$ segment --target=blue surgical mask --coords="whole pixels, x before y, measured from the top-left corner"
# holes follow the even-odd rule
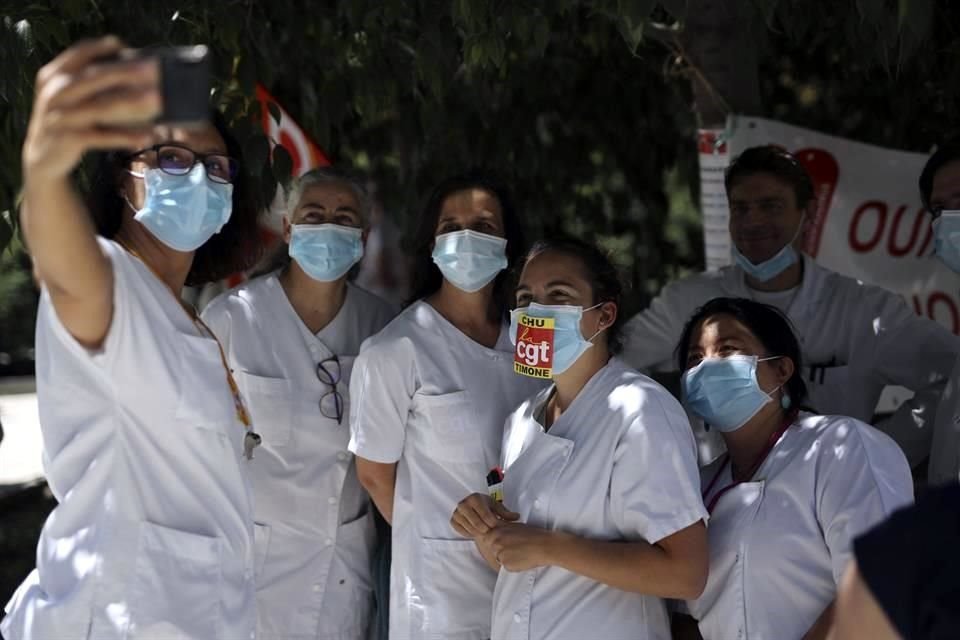
[[[305,272],[313,279],[324,282],[334,281],[345,275],[363,256],[362,229],[334,224],[297,224],[292,226],[289,254]]]
[[[586,350],[593,346],[592,339],[601,332],[599,331],[589,338],[585,338],[581,331],[581,320],[584,312],[599,307],[601,303],[585,309],[579,306],[565,305],[543,305],[531,303],[526,307],[518,308],[511,311],[510,337],[513,345],[517,346],[519,322],[517,317],[524,315],[533,318],[553,318],[552,368],[550,374],[554,377],[570,368]]]
[[[507,267],[508,263],[505,252],[506,239],[469,230],[463,230],[440,235],[435,238],[435,245],[432,255],[433,260],[440,270],[444,278],[460,290],[471,293],[480,290],[494,279],[498,273]]]
[[[743,426],[767,404],[772,401],[772,396],[760,388],[756,374],[757,362],[775,359],[779,356],[760,359],[756,356],[734,355],[722,358],[706,358],[683,374],[682,381],[685,403],[688,409],[711,426],[723,432],[732,432]]]
[[[733,256],[736,263],[744,272],[760,282],[766,282],[773,279],[798,262],[799,256],[793,246],[803,227],[802,220],[793,238],[779,251],[769,259],[757,264],[752,263],[747,257],[743,255],[734,244],[733,249]]]
[[[134,219],[141,223],[157,238],[172,249],[185,252],[195,251],[221,230],[231,216],[233,185],[212,182],[207,177],[205,167],[199,163],[186,175],[172,175],[155,168],[148,169],[143,175],[131,172],[135,176],[144,178],[145,198],[144,206],[136,212]]]
[[[960,272],[960,210],[944,210],[932,223],[935,242],[935,255],[953,271]]]

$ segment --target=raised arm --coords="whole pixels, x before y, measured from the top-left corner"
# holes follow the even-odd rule
[[[98,63],[94,61],[117,53],[123,46],[114,36],[75,44],[41,69],[37,75],[34,105],[22,152],[24,188],[22,214],[23,233],[32,256],[36,275],[48,292],[59,319],[76,340],[91,349],[101,346],[112,319],[113,275],[109,260],[99,247],[93,222],[72,182],[70,175],[86,151],[118,149],[135,150],[151,144],[152,127],[121,126],[125,123],[146,122],[158,115],[161,106],[156,62]]]

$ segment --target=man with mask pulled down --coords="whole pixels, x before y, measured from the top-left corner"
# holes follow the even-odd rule
[[[914,397],[902,404],[894,414],[876,425],[896,440],[914,468],[929,456],[936,406],[960,349],[960,340],[932,320],[917,316],[899,295],[828,270],[800,251],[804,225],[817,209],[810,177],[791,154],[773,145],[746,149],[729,167],[724,180],[730,206],[730,232],[734,245],[734,265],[712,272],[704,272],[667,285],[651,306],[626,323],[627,342],[624,357],[633,367],[672,371],[671,355],[685,321],[702,305],[715,297],[743,297],[774,306],[787,315],[799,337],[806,367],[802,375],[809,389],[809,407],[818,413],[844,415],[870,423],[884,386],[897,384],[914,392]],[[701,456],[712,460],[719,453],[721,444],[713,437],[701,445]]]

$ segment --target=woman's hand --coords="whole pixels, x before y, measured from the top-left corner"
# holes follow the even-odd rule
[[[100,349],[112,323],[114,278],[111,262],[98,244],[94,223],[69,176],[87,150],[126,149],[133,151],[152,145],[153,126],[146,125],[160,113],[159,69],[156,61],[97,62],[120,53],[123,46],[117,38],[109,37],[82,42],[67,49],[38,72],[32,113],[22,151],[24,193],[21,215],[23,233],[33,258],[36,277],[50,293],[51,302],[62,324],[77,341],[89,349]]]
[[[83,41],[68,48],[39,71],[36,78],[35,97],[22,155],[25,182],[68,177],[85,152],[93,150],[123,149],[136,150],[151,144],[153,127],[149,123],[162,111],[162,99],[159,87],[159,67],[156,60],[96,62],[120,52],[124,45],[115,37],[109,36],[97,40]]]
[[[519,519],[520,515],[505,508],[502,503],[495,501],[488,495],[480,493],[473,493],[461,501],[457,506],[451,518],[451,525],[461,536],[472,539],[484,534],[504,523],[514,522]]]
[[[482,535],[481,544],[490,550],[493,556],[502,567],[513,572],[519,572],[550,564],[550,550],[560,534],[538,527],[522,523],[504,522]]]

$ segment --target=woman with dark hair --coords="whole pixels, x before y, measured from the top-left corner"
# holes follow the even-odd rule
[[[37,568],[13,595],[0,631],[6,640],[37,638],[111,638],[130,637],[251,638],[255,631],[253,512],[244,464],[258,440],[217,340],[178,295],[186,282],[198,284],[248,266],[253,261],[256,219],[236,145],[218,118],[213,125],[186,128],[151,124],[162,109],[156,61],[108,62],[124,45],[110,37],[73,46],[38,72],[35,103],[23,149],[23,230],[42,290],[37,322],[37,387],[47,480],[59,504],[45,523],[38,546]],[[121,149],[106,156],[87,207],[71,182],[71,173],[86,152]]]
[[[507,418],[503,444],[503,504],[485,493],[474,493],[460,502],[450,521],[459,534],[473,539],[491,566],[499,572],[493,603],[493,638],[553,639],[610,638],[668,639],[671,631],[663,598],[696,597],[704,586],[707,571],[706,514],[700,497],[695,444],[690,425],[679,403],[660,385],[626,366],[615,355],[619,350],[621,287],[617,271],[602,251],[580,240],[565,238],[538,243],[526,257],[516,294],[511,333],[515,346],[515,371],[527,375],[549,374],[554,384],[529,399]]]
[[[485,175],[475,173],[447,179],[434,190],[421,217],[416,246],[416,299],[380,333],[365,342],[354,365],[350,386],[351,451],[356,454],[358,476],[384,517],[392,524],[392,555],[389,622],[391,639],[442,638],[489,639],[491,604],[495,575],[470,541],[460,539],[450,525],[448,516],[463,494],[484,489],[487,472],[498,463],[504,417],[521,401],[543,383],[517,380],[513,374],[505,301],[499,297],[513,259],[524,250],[520,225],[505,188]]]
[[[696,311],[683,330],[676,352],[687,409],[721,434],[728,452],[702,471],[703,498],[709,513],[710,572],[703,595],[686,603],[705,640],[725,640],[729,638],[824,638],[829,630],[838,583],[851,554],[852,539],[902,505],[912,502],[912,478],[905,456],[892,439],[861,421],[842,416],[819,416],[800,411],[806,396],[799,344],[786,317],[776,308],[742,298],[715,298]]]
[[[500,325],[510,304],[510,265],[514,265],[526,249],[522,226],[507,188],[491,175],[476,169],[464,174],[447,178],[433,190],[418,221],[414,239],[413,256],[412,293],[407,305],[426,299],[442,289],[445,279],[454,278],[459,282],[450,282],[455,288],[469,293],[489,283],[492,275],[492,288],[486,315],[491,327]],[[442,219],[443,202],[453,194],[462,194],[473,191],[484,192],[497,201],[500,213],[498,228],[493,219],[481,220],[475,229],[460,228],[455,221]],[[436,236],[457,232],[447,240],[440,261],[451,266],[443,267],[437,257]],[[481,247],[470,239],[479,239],[488,245],[485,251],[478,253],[470,250],[471,246]],[[507,240],[504,247],[502,242],[481,238],[477,232]],[[492,261],[490,256],[496,256],[496,262]],[[500,265],[500,269],[494,269],[495,264]]]

